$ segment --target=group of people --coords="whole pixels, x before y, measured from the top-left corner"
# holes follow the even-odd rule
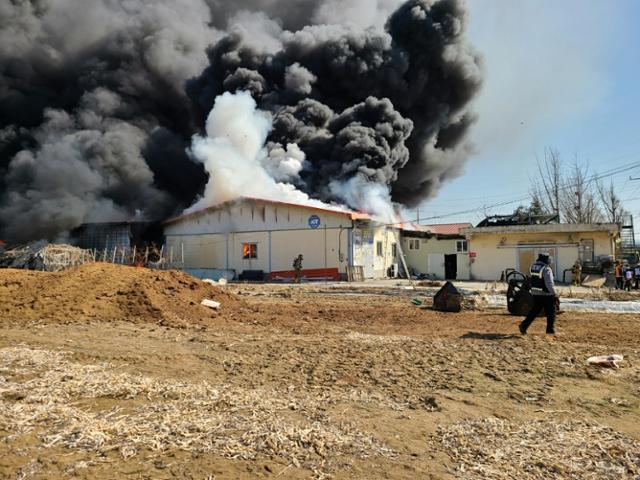
[[[634,266],[618,261],[614,264],[615,288],[617,289],[630,291],[632,288],[638,290],[640,287],[640,263]]]

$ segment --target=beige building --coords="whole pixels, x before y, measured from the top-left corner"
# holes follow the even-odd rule
[[[535,225],[491,226],[462,229],[461,234],[465,235],[469,243],[470,269],[470,278],[474,280],[483,280],[490,281],[500,279],[506,269],[513,268],[526,274],[539,253],[548,253],[551,258],[551,265],[558,281],[562,281],[566,270],[566,281],[571,281],[570,269],[578,259],[584,262],[592,262],[602,258],[613,259],[620,236],[619,226],[615,224],[564,224],[551,223]]]
[[[470,278],[468,241],[465,236],[460,234],[461,230],[472,226],[468,222],[463,224],[419,225],[413,225],[404,229],[402,236],[402,246],[407,265],[415,275],[425,275],[435,279],[466,280]]]
[[[195,275],[208,278],[289,279],[293,277],[293,260],[299,253],[303,255],[303,277],[310,279],[344,279],[349,266],[362,266],[365,278],[384,278],[390,269],[397,271],[396,256],[396,230],[375,223],[367,215],[338,209],[313,207],[254,198],[241,198],[235,201],[228,202],[169,220],[164,225],[166,245],[176,255],[184,255],[184,269]]]

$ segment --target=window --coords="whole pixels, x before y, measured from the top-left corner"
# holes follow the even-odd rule
[[[458,253],[467,253],[468,251],[468,244],[467,240],[458,240],[456,243],[456,249]]]
[[[383,245],[381,241],[377,241],[379,242],[376,242],[376,250],[378,258],[383,256]]]
[[[393,259],[397,258],[397,245],[398,244],[394,243],[392,245],[392,257]]]
[[[581,262],[593,262],[594,258],[594,239],[581,239],[580,242],[579,251],[579,255]]]
[[[409,239],[409,250],[419,250],[420,248],[420,240],[418,239]]]
[[[243,243],[243,259],[257,259],[258,257],[258,245],[255,243]]]

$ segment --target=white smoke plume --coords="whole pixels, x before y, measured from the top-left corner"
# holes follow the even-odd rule
[[[304,167],[304,152],[295,144],[289,144],[284,148],[278,144],[267,147],[266,140],[272,128],[271,118],[269,114],[258,109],[255,101],[249,92],[238,92],[234,94],[227,92],[218,97],[206,123],[206,136],[194,136],[190,152],[195,161],[201,162],[210,176],[203,196],[184,213],[190,213],[214,205],[246,196],[300,204],[323,208],[345,210],[346,206],[326,203],[311,198],[305,193],[296,188],[295,183],[300,181],[300,173]],[[370,214],[379,221],[393,222],[396,216],[388,187],[368,180],[364,175],[358,175],[346,181],[333,181],[330,186],[331,193],[337,198],[342,198],[348,205],[357,206],[360,211]]]
[[[285,148],[278,144],[272,144],[269,149],[269,154],[263,162],[264,167],[267,171],[276,181],[289,183],[299,181],[301,172],[305,164],[305,154],[296,143],[289,143]]]
[[[321,201],[310,199],[308,195],[297,189],[290,181],[295,181],[303,166],[304,154],[295,144],[288,144],[286,149],[279,146],[275,147],[270,156],[266,146],[266,140],[272,128],[271,118],[267,113],[257,109],[256,102],[248,92],[239,92],[232,94],[227,92],[218,97],[206,123],[206,137],[198,135],[194,136],[191,151],[192,157],[197,161],[202,163],[209,176],[203,196],[191,207],[187,209],[187,213],[245,196],[302,204],[319,207],[330,207]]]
[[[339,198],[343,198],[348,205],[358,205],[360,210],[369,214],[375,219],[381,222],[388,223],[392,223],[397,222],[398,216],[390,195],[390,191],[387,185],[372,182],[362,175],[358,175],[346,181],[334,181],[330,183],[329,187],[332,194]]]

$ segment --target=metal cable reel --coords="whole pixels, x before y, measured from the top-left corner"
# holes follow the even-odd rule
[[[533,306],[534,302],[533,296],[530,292],[531,288],[531,282],[529,277],[517,270],[509,269],[506,274],[506,281],[508,285],[507,296],[507,307],[509,312],[513,315],[522,316],[527,315]]]
[[[506,280],[508,284],[507,297],[507,306],[508,310],[512,315],[521,316],[526,316],[534,306],[534,299],[531,293],[531,281],[530,277],[514,269],[510,269],[506,271]],[[560,303],[557,297],[555,303],[556,312],[560,314]],[[539,316],[544,315],[544,311],[541,311]]]

